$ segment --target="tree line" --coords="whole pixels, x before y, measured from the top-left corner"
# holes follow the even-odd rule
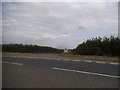
[[[120,39],[117,37],[112,36],[110,37],[102,37],[104,38],[98,37],[90,39],[89,39],[81,44],[78,45],[77,48],[72,50],[73,54],[88,55],[93,55],[108,56],[120,56]]]
[[[2,44],[2,51],[5,52],[17,52],[30,53],[62,53],[63,51],[64,50],[60,49],[44,46],[32,45],[30,45],[24,44],[26,45],[20,44]]]
[[[108,56],[120,56],[120,39],[117,37],[112,36],[110,37],[102,37],[104,38],[98,37],[94,38],[86,40],[86,41],[80,44],[74,49],[72,49],[70,53],[82,55],[93,55]],[[5,52],[16,52],[31,53],[62,53],[64,52],[63,49],[59,49],[51,47],[44,46],[32,45],[24,44],[26,45],[20,44],[4,44],[0,45],[1,47],[2,45],[2,51]]]

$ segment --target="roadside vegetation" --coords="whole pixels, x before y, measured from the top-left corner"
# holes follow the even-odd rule
[[[120,56],[120,39],[117,37],[112,36],[110,37],[103,37],[105,38],[98,37],[90,39],[86,41],[81,44],[78,45],[77,48],[72,50],[73,54],[86,55],[91,55],[106,56]]]
[[[74,49],[73,49],[69,52],[67,53],[71,55],[71,54],[74,55],[72,54],[79,55],[88,55],[103,56],[109,56],[120,57],[120,39],[117,37],[112,36],[110,37],[102,37],[104,38],[98,37],[90,39],[89,39],[86,41],[80,44]],[[24,44],[26,45],[20,44],[2,44],[2,52],[13,52],[28,53],[64,53],[63,49],[59,49],[51,47],[43,46],[34,45],[30,45]]]
[[[64,51],[61,49],[54,48],[45,46],[31,45],[29,45],[25,44],[27,45],[19,44],[2,44],[2,52],[15,52],[28,53],[60,53]]]

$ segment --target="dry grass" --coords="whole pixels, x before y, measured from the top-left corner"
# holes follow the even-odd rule
[[[53,54],[54,57],[57,56],[55,57],[59,56],[66,59],[66,58],[68,59],[72,59],[75,60],[73,59],[84,60],[88,60],[99,61],[112,62],[116,62],[120,63],[120,57],[114,57],[106,56],[102,56],[88,55],[80,55],[66,54],[59,54],[47,53],[24,53],[10,52],[0,52],[0,54],[45,54],[47,56],[49,55],[47,54],[51,54],[48,56],[52,56]]]
[[[119,62],[120,64],[120,57],[114,57],[106,56],[102,56],[88,55],[80,55],[66,54],[59,54],[59,56],[66,57],[73,59],[77,59],[88,60],[95,60],[100,61],[113,62]]]

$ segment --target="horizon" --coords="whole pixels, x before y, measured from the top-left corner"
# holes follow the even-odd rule
[[[91,39],[97,38],[98,40],[99,37],[94,37],[90,39],[88,39],[85,41],[81,43],[79,43],[76,47],[72,48],[58,48],[50,46],[44,45],[31,44],[18,43],[6,43],[6,45],[11,44],[18,44],[21,45],[19,44],[26,45],[36,45],[42,47],[49,47],[59,49],[63,49],[61,50],[68,49],[76,49],[78,45],[79,45],[87,41],[88,40],[93,40]],[[102,41],[103,40],[105,36],[103,38],[101,36],[100,38],[102,38]],[[113,36],[114,37],[120,39],[117,35],[117,37]],[[108,38],[112,37],[111,35],[110,37],[106,37]],[[3,43],[1,44],[0,45],[1,45],[5,44]]]

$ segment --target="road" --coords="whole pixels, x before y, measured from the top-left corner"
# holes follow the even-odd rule
[[[120,77],[118,71],[119,65],[117,64],[109,64],[101,63],[89,62],[77,61],[58,60],[34,58],[9,57],[5,55],[4,54],[2,59],[3,61],[3,88],[21,88],[19,87],[26,88],[118,88],[119,84],[118,81]]]

